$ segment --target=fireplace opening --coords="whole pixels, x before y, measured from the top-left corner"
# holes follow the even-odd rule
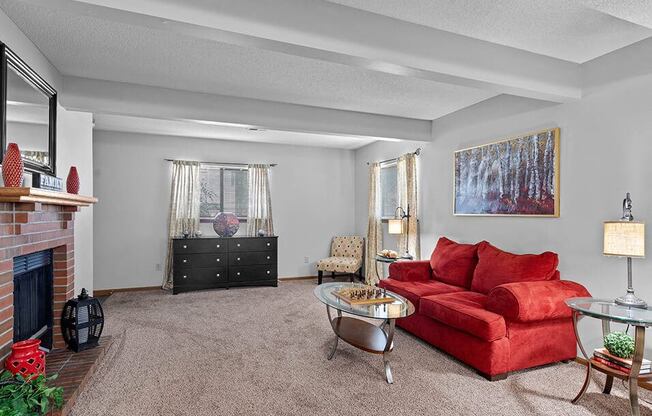
[[[46,349],[52,349],[53,321],[53,259],[52,250],[46,250],[14,258],[14,267],[13,271],[14,281],[14,342],[20,341],[32,338],[37,338],[41,340],[41,346]]]

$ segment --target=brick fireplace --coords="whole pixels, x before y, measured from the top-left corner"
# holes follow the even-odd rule
[[[53,254],[53,288],[52,293],[53,321],[53,348],[65,347],[62,336],[59,322],[64,303],[74,295],[74,214],[80,207],[38,202],[0,202],[0,358],[7,356],[14,339],[14,258],[20,256],[51,249]]]

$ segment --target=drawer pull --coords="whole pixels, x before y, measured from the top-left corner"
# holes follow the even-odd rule
[[[186,279],[187,277],[187,275],[183,275],[183,279]]]
[[[183,245],[183,248],[186,249],[187,247],[187,245]]]
[[[266,245],[269,246],[272,244],[268,242]]]
[[[242,245],[239,243],[237,243],[237,247],[240,247]]]
[[[237,274],[239,277],[241,273],[239,272],[237,272]]]
[[[270,256],[265,257],[269,260],[270,258]]]
[[[183,263],[187,263],[187,259],[183,259]]]
[[[270,274],[270,271],[268,269],[267,274]]]
[[[220,258],[217,258],[216,261],[219,262],[220,262]]]
[[[220,244],[217,244],[216,247],[219,248],[220,248]]]

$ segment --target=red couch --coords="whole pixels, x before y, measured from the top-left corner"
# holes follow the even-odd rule
[[[504,379],[508,372],[576,358],[576,346],[570,310],[563,301],[572,297],[591,296],[581,284],[559,280],[557,253],[547,252],[537,255],[517,255],[503,251],[484,241],[477,244],[460,244],[441,237],[429,261],[415,261],[397,262],[390,265],[388,279],[381,280],[378,285],[406,297],[414,304],[416,311],[412,316],[397,320],[397,325],[478,370],[480,374],[491,380]]]

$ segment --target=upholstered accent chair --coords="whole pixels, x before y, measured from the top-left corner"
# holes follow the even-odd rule
[[[317,263],[318,277],[318,284],[322,284],[323,272],[330,272],[333,279],[336,273],[347,273],[350,277],[350,281],[353,282],[354,274],[357,272],[362,279],[362,271],[364,247],[364,238],[357,236],[338,236],[333,238],[331,245],[331,257],[319,260]]]

